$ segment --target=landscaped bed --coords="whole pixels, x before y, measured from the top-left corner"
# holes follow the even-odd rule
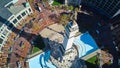
[[[54,1],[52,4],[52,6],[61,5],[61,3],[55,0]]]
[[[99,64],[99,60],[97,60],[97,56],[95,56],[91,58],[86,61],[85,61],[88,68],[96,68]]]
[[[32,53],[36,53],[37,52],[41,50],[37,47],[33,47]]]

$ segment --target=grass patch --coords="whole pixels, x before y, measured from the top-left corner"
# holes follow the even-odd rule
[[[94,64],[95,64],[96,58],[96,56],[93,57],[87,60],[87,62]]]
[[[33,47],[33,49],[32,53],[36,53],[37,52],[41,50],[37,47]]]
[[[88,68],[96,68],[96,66],[97,66],[95,62],[96,60],[96,56],[95,56],[91,58],[86,61],[85,61]]]
[[[54,1],[52,4],[52,6],[61,5],[61,3],[55,0]]]
[[[41,36],[39,34],[34,41],[33,46],[32,54],[37,52],[45,48],[45,45],[43,40]]]

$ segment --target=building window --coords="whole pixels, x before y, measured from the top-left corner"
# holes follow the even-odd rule
[[[14,3],[11,3],[9,4],[5,7],[9,8],[14,5],[12,4]]]
[[[3,39],[0,38],[0,44],[2,44],[3,40]]]
[[[3,31],[3,29],[2,27],[0,31]]]
[[[115,25],[120,25],[120,22],[117,22],[113,24],[113,27],[117,26]]]
[[[9,19],[11,20],[15,17],[13,16]]]
[[[31,11],[30,7],[29,9],[28,9],[30,13]]]
[[[7,30],[4,30],[3,33],[4,36],[6,36],[8,32]]]
[[[22,18],[20,15],[16,18],[19,20]]]
[[[100,3],[102,1],[100,0],[96,0],[96,2]]]
[[[15,20],[14,18],[13,23],[16,24],[17,22],[16,18]]]
[[[24,12],[23,11],[22,16],[25,16],[27,14]]]
[[[9,28],[7,29],[10,29],[14,27],[14,26],[11,22],[8,26]]]
[[[2,36],[0,37],[4,39],[6,37]]]
[[[120,8],[120,2],[117,6],[116,4],[116,8]]]
[[[28,14],[28,11],[25,12]]]

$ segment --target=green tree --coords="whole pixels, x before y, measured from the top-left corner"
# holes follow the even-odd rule
[[[59,19],[59,23],[63,25],[66,25],[71,19],[70,20],[71,15],[70,14],[66,15],[68,14],[64,14],[60,16]]]
[[[43,2],[47,2],[49,0],[42,0]]]
[[[65,10],[69,10],[69,6],[67,5],[65,5],[64,8]]]
[[[77,12],[79,12],[79,8],[76,7],[75,10]]]
[[[66,24],[66,22],[68,22],[67,14],[66,16],[65,14],[61,16],[61,20],[62,24]]]
[[[72,12],[74,8],[72,5],[71,6],[70,4],[69,8]]]
[[[52,6],[51,9],[51,11],[54,11],[55,10],[55,6]]]

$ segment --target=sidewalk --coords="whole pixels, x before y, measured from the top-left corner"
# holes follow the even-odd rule
[[[98,55],[96,54],[102,52],[100,51],[102,50],[98,49],[92,53],[87,55],[87,56],[82,57],[81,59],[86,60],[90,59],[91,58],[96,55]]]
[[[29,59],[43,52],[42,50],[39,51],[30,55],[28,55],[28,59]]]

